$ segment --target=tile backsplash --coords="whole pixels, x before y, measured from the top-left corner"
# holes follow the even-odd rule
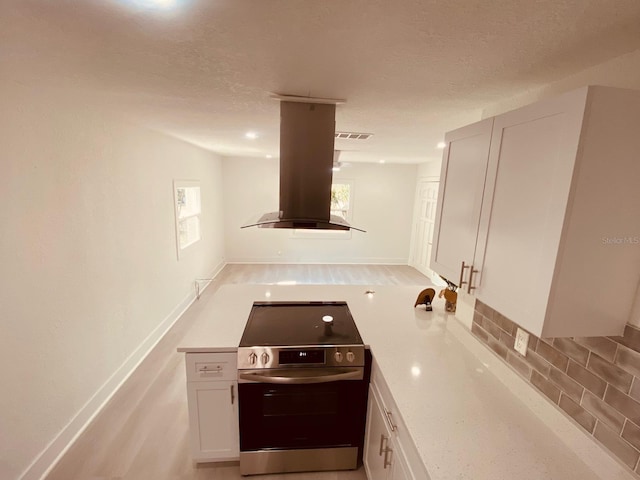
[[[492,350],[566,415],[571,418],[640,478],[640,329],[627,324],[623,337],[555,338],[540,338],[530,335],[527,355],[523,356],[514,350],[516,324],[480,301],[476,301],[475,311],[471,331],[478,339]]]

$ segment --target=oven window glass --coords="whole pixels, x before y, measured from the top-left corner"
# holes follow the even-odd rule
[[[299,385],[239,384],[241,450],[304,448],[322,448],[336,446],[356,446],[360,443],[366,414],[366,382],[341,381],[322,384]]]
[[[308,421],[330,421],[339,416],[338,393],[336,389],[330,389],[326,388],[316,392],[311,398],[305,390],[283,391],[276,389],[272,389],[268,390],[263,393],[262,403],[263,417],[288,417],[292,416],[303,417]]]

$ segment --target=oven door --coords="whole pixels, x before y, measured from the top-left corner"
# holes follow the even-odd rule
[[[367,381],[363,379],[362,369],[334,369],[297,369],[293,372],[280,371],[240,372],[239,380],[240,451],[351,447],[361,447],[366,413]],[[352,370],[361,370],[356,375]]]

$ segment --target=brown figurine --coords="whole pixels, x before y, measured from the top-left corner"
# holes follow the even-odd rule
[[[427,288],[420,292],[414,305],[414,308],[419,305],[425,304],[426,308],[426,311],[432,311],[431,303],[435,296],[435,290],[432,288]]]
[[[456,310],[457,297],[457,293],[449,288],[441,290],[439,294],[439,298],[444,296],[445,300],[445,312],[455,312]]]

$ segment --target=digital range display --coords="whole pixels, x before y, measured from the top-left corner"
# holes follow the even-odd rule
[[[322,349],[307,349],[305,350],[289,350],[279,351],[279,365],[288,364],[325,364],[325,351]]]

